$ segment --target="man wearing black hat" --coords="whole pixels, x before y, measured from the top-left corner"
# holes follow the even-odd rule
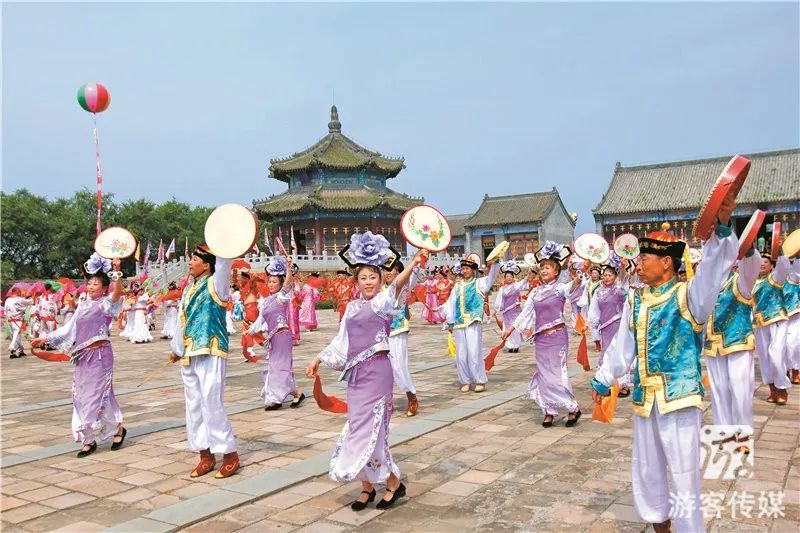
[[[230,477],[240,467],[236,443],[232,428],[224,409],[224,394],[229,344],[225,315],[230,292],[229,282],[232,269],[232,260],[217,257],[205,246],[198,246],[190,259],[189,270],[191,281],[184,290],[179,306],[179,321],[176,333],[171,342],[173,361],[181,361],[181,373],[184,385],[186,409],[186,429],[189,446],[192,450],[200,453],[200,461],[190,477],[198,477],[209,473],[216,464],[215,453],[223,453],[223,464],[217,474],[217,478]]]
[[[632,401],[634,409],[633,425],[632,484],[634,505],[639,517],[652,524],[657,533],[668,532],[674,519],[676,531],[704,531],[700,492],[700,436],[703,417],[702,408],[703,389],[701,371],[701,357],[703,324],[712,312],[720,289],[738,254],[738,240],[729,227],[731,213],[735,207],[735,197],[728,196],[720,208],[715,232],[705,244],[703,262],[694,278],[687,283],[678,282],[677,275],[686,244],[664,230],[639,239],[640,253],[637,274],[646,287],[634,291],[628,299],[622,313],[621,326],[605,354],[604,360],[592,382],[594,400],[599,403],[610,393],[611,386],[634,364]],[[672,509],[674,500],[687,504],[679,510]]]

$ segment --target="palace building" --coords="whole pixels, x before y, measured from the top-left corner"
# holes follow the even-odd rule
[[[254,209],[262,219],[272,223],[274,235],[282,234],[285,247],[289,248],[289,236],[292,228],[299,253],[311,255],[334,254],[348,244],[351,233],[369,230],[384,235],[395,249],[403,253],[406,246],[399,229],[399,221],[404,211],[423,202],[423,198],[416,198],[394,191],[386,186],[387,179],[396,177],[405,167],[404,158],[392,158],[364,148],[343,134],[336,106],[332,106],[327,135],[311,146],[286,158],[270,160],[269,178],[281,181],[288,185],[288,189],[283,193],[253,202]]]
[[[691,241],[692,226],[712,186],[732,156],[625,167],[618,162],[608,188],[601,201],[593,211],[598,233],[604,236],[609,242],[622,233],[632,233],[639,236],[660,228],[663,222],[669,222],[677,236],[684,236]],[[737,207],[733,214],[737,233],[743,231],[753,211],[758,208],[766,212],[766,219],[760,234],[769,242],[773,221],[780,221],[784,237],[800,226],[800,148],[743,155],[752,161],[747,180],[737,198]],[[694,247],[700,243],[690,242]]]

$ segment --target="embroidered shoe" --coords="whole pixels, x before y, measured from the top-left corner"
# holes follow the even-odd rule
[[[191,472],[190,477],[194,478],[202,476],[212,471],[216,464],[215,456],[210,452],[210,448],[200,452],[200,461],[193,471]]]
[[[238,453],[234,451],[223,455],[223,464],[219,471],[215,474],[215,478],[226,478],[232,476],[240,467]]]

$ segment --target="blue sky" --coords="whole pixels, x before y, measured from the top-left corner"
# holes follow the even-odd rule
[[[76,88],[88,81],[102,82],[112,93],[112,106],[98,118],[106,189],[122,200],[144,196],[159,202],[173,197],[194,204],[244,203],[283,191],[286,185],[266,178],[269,159],[292,154],[326,134],[333,89],[344,133],[371,149],[405,157],[407,169],[388,184],[396,190],[421,197],[448,213],[474,212],[483,196],[558,189],[568,210],[580,213],[578,232],[593,228],[591,215],[611,177],[616,160],[628,165],[796,147],[800,143],[798,3],[371,4],[3,4],[3,191],[26,188],[53,197],[95,185],[91,119],[75,102]]]

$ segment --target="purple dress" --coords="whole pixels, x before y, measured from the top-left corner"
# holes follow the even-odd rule
[[[601,348],[602,350],[598,362],[598,367],[602,364],[605,352],[616,334],[620,324],[620,319],[628,291],[626,286],[620,286],[616,284],[609,286],[601,283],[595,291],[589,308],[588,319],[589,326],[600,331]]]
[[[513,324],[521,312],[520,297],[520,292],[528,286],[528,280],[522,280],[501,286],[496,297],[495,306],[496,311],[502,316],[503,328],[508,328]],[[506,349],[515,349],[519,348],[522,342],[521,332],[515,329],[505,342]]]
[[[259,317],[249,330],[250,334],[255,334],[263,331],[266,354],[266,367],[262,374],[264,385],[261,391],[261,395],[266,405],[281,404],[290,396],[297,387],[293,372],[293,361],[292,334],[289,328],[289,301],[292,292],[280,292],[267,296],[261,303]]]
[[[568,338],[563,316],[565,304],[570,290],[571,282],[561,283],[554,281],[547,284],[542,284],[531,290],[521,313],[514,324],[516,330],[532,330],[535,346],[536,370],[527,388],[526,397],[537,403],[544,414],[555,416],[562,410],[574,413],[579,409],[574,397],[567,370]]]
[[[72,428],[75,441],[85,444],[90,444],[96,440],[105,441],[114,436],[123,420],[122,414],[113,390],[113,370],[114,356],[109,337],[109,326],[122,308],[122,298],[113,304],[110,296],[104,296],[96,299],[88,298],[80,300],[72,318],[55,331],[48,335],[48,342],[70,356],[75,368],[73,376],[73,405]],[[89,346],[100,341],[107,341],[94,348]]]
[[[347,421],[340,434],[331,459],[329,477],[340,482],[349,482],[357,479],[374,483],[386,482],[391,473],[400,478],[400,471],[391,454],[389,446],[389,426],[393,409],[392,397],[393,375],[391,363],[388,357],[389,347],[388,339],[392,318],[404,310],[399,304],[407,298],[405,290],[395,299],[395,285],[391,284],[389,289],[378,294],[370,300],[358,299],[348,303],[337,337],[320,353],[319,358],[326,366],[342,371],[340,380],[347,381],[347,400],[348,404]]]

